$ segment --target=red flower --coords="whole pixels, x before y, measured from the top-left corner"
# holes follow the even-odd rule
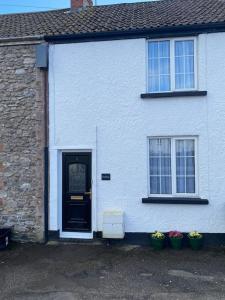
[[[170,231],[168,235],[170,239],[171,238],[182,238],[183,236],[183,234],[181,232],[177,231]]]

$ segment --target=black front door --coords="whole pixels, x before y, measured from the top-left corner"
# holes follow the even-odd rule
[[[91,153],[63,153],[62,160],[63,163],[62,168],[62,211],[62,231],[87,232],[91,232],[91,165]]]

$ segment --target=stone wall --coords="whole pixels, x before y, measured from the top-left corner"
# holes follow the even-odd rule
[[[44,76],[43,72],[35,67],[35,45],[14,45],[12,46],[0,46],[0,226],[10,227],[13,226],[13,238],[17,240],[42,241],[43,237],[44,225],[43,227],[44,205]]]

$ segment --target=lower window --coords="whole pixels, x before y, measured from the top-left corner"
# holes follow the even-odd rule
[[[153,195],[196,195],[196,138],[178,137],[169,138],[167,137],[155,137],[149,139],[149,150],[150,194]]]

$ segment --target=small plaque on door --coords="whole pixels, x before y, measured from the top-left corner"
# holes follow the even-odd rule
[[[83,200],[83,196],[71,196],[71,200],[75,200],[79,201]]]
[[[111,180],[111,174],[107,173],[103,173],[105,174],[101,174],[101,179],[104,180]]]

